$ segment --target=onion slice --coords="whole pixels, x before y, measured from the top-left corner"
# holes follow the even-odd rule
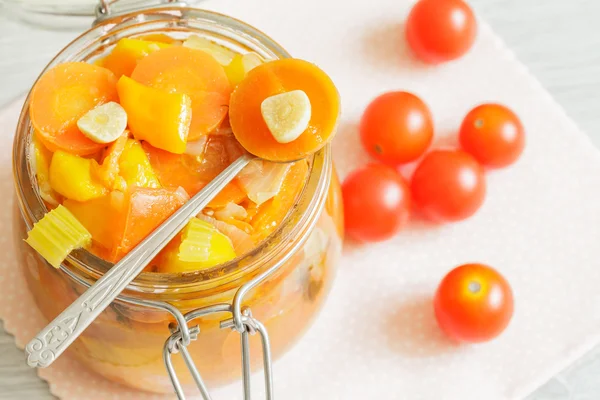
[[[187,142],[186,149],[184,153],[189,155],[196,156],[201,156],[205,153],[206,147],[208,140],[208,135],[203,135],[198,140],[192,141]]]
[[[279,191],[290,167],[290,163],[276,163],[259,160],[253,160],[242,170],[238,176],[238,180],[242,188],[247,194],[250,200],[259,205],[274,197]]]
[[[245,208],[236,204],[233,202],[229,202],[223,208],[214,212],[214,217],[220,220],[225,221],[232,218],[241,220],[246,218],[248,214]]]
[[[201,213],[196,217],[210,223],[216,227],[219,231],[229,237],[232,242],[237,255],[240,256],[250,252],[255,247],[255,243],[250,235],[235,226],[213,218]]]

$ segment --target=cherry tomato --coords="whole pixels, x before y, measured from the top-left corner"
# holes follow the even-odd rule
[[[406,37],[411,48],[418,57],[428,63],[435,64],[456,59],[464,55],[473,45],[477,30],[477,23],[473,11],[463,0],[420,0],[413,6],[406,23]]]
[[[412,177],[411,186],[413,200],[422,213],[427,217],[438,222],[446,222],[462,220],[472,216],[482,205],[485,197],[486,187],[484,172],[480,164],[469,154],[460,150],[435,150],[426,155],[417,167]]]
[[[356,240],[364,242],[382,241],[391,237],[399,231],[408,221],[410,210],[410,193],[408,185],[402,176],[395,170],[385,165],[372,163],[356,170],[347,177],[342,186],[346,233]]]
[[[450,271],[442,280],[436,292],[434,300],[434,306],[436,318],[440,327],[449,337],[462,342],[482,342],[491,340],[503,332],[509,323],[513,314],[513,294],[509,284],[502,275],[492,268],[483,264],[465,264]]]
[[[372,101],[366,109],[361,119],[360,128],[361,139],[364,147],[374,158],[385,163],[396,165],[414,161],[422,155],[431,143],[433,135],[433,124],[431,114],[426,104],[419,98],[412,93],[397,91],[383,94]]]
[[[516,161],[521,154],[525,145],[525,136],[524,129],[518,117],[507,107],[497,104],[483,104],[470,111],[462,122],[459,137],[461,146],[481,163],[486,166],[496,168],[508,166]]]

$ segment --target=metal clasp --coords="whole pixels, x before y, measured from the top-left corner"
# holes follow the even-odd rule
[[[116,6],[115,3],[117,3],[121,0],[100,0],[98,5],[96,6],[95,13],[96,19],[93,25],[94,25],[107,19],[123,14],[132,12],[145,10],[151,8],[168,4],[184,6],[187,4],[183,1],[173,0],[153,0],[137,1],[138,6]]]
[[[269,337],[265,326],[254,318],[248,308],[244,308],[241,313],[242,317],[240,322],[243,328],[240,332],[242,353],[241,358],[244,396],[245,400],[251,400],[250,357],[249,335],[260,334],[262,346],[265,382],[266,400],[274,400],[273,389],[272,366]],[[177,396],[181,400],[185,400],[185,395],[173,366],[171,358],[173,354],[180,353],[198,388],[204,400],[212,400],[207,388],[184,342],[184,332],[188,333],[191,340],[196,340],[200,331],[199,326],[188,327],[187,325],[172,324],[170,327],[172,334],[166,341],[163,350],[163,360]],[[187,324],[197,318],[211,314],[228,312],[233,315],[233,307],[228,304],[217,304],[192,311],[183,316]],[[220,328],[237,330],[233,317],[220,322]]]
[[[220,328],[235,330],[241,334],[242,368],[243,387],[245,400],[251,400],[250,365],[250,355],[249,336],[258,333],[261,338],[265,384],[266,400],[274,400],[272,360],[269,337],[265,326],[252,316],[250,309],[242,306],[243,299],[249,292],[284,266],[305,243],[309,236],[305,236],[298,241],[270,267],[247,282],[238,289],[231,304],[218,304],[194,310],[184,315],[175,307],[168,303],[143,300],[127,299],[122,300],[157,308],[170,312],[178,322],[169,326],[172,333],[163,346],[163,359],[176,394],[180,400],[185,400],[185,396],[171,361],[171,355],[180,352],[202,395],[205,400],[212,400],[204,383],[187,349],[192,340],[196,340],[200,330],[198,326],[188,328],[188,323],[197,318],[215,313],[232,313],[232,318],[221,321]],[[315,226],[317,219],[314,219],[308,229],[312,230]]]

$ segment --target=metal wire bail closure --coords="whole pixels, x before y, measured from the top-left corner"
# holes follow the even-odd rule
[[[140,11],[159,6],[168,4],[186,6],[185,2],[176,0],[153,0],[137,1],[138,6],[130,5],[125,5],[119,6],[114,4],[121,0],[100,0],[98,5],[96,7],[95,12],[96,20],[94,21],[94,25],[107,19],[118,15],[131,12]]]
[[[135,304],[143,304],[169,311],[175,317],[177,324],[170,327],[172,333],[165,343],[163,350],[163,359],[176,394],[180,400],[185,400],[184,393],[171,361],[171,355],[180,352],[202,395],[204,400],[212,400],[204,383],[187,349],[186,337],[191,341],[196,340],[200,332],[199,325],[189,328],[187,324],[193,320],[209,314],[218,313],[231,313],[231,318],[221,321],[220,328],[235,330],[241,334],[241,351],[243,388],[245,400],[251,400],[250,361],[249,335],[260,333],[263,356],[263,364],[265,380],[265,392],[267,400],[274,400],[272,361],[269,337],[265,326],[252,316],[250,309],[242,306],[243,299],[248,292],[267,279],[289,261],[295,253],[305,244],[307,236],[297,241],[292,248],[270,267],[247,282],[238,289],[231,304],[218,304],[197,309],[184,315],[176,308],[168,303],[152,302],[135,300]],[[315,218],[309,229],[313,229],[316,222]]]
[[[265,391],[267,400],[274,400],[272,361],[269,337],[265,326],[253,317],[249,308],[241,306],[244,296],[251,290],[273,274],[289,261],[294,253],[306,242],[306,237],[297,242],[286,254],[266,270],[253,278],[238,289],[231,304],[218,304],[197,309],[184,315],[175,307],[167,303],[152,302],[135,300],[135,304],[143,304],[169,311],[175,317],[177,324],[170,327],[172,333],[165,343],[163,350],[163,360],[178,399],[185,400],[185,395],[174,369],[171,359],[172,354],[180,352],[202,395],[204,400],[212,400],[204,383],[187,349],[186,339],[195,340],[200,332],[199,325],[189,328],[187,324],[197,318],[215,313],[231,313],[231,318],[221,321],[220,328],[235,330],[241,334],[242,368],[243,387],[245,400],[251,400],[250,361],[249,335],[260,333],[263,356],[263,364],[265,380]]]
[[[269,337],[265,326],[252,316],[250,309],[242,306],[243,299],[248,292],[267,279],[289,261],[292,257],[306,242],[307,235],[296,242],[280,259],[267,269],[240,287],[237,291],[231,304],[218,304],[197,309],[184,315],[176,308],[169,303],[134,300],[133,303],[147,305],[168,311],[175,317],[177,324],[170,327],[172,333],[165,343],[163,350],[163,359],[176,394],[180,400],[185,400],[184,393],[171,361],[171,355],[180,352],[202,395],[204,400],[212,400],[204,383],[187,349],[190,342],[196,340],[200,332],[199,325],[189,328],[187,324],[197,318],[215,313],[231,313],[231,318],[221,321],[220,328],[235,330],[241,334],[243,394],[245,400],[251,400],[250,361],[249,335],[260,333],[263,356],[263,364],[265,380],[265,391],[267,400],[274,400],[272,361]],[[308,229],[313,230],[316,223],[316,218]],[[189,342],[185,343],[188,337]]]
[[[167,303],[152,305],[166,310],[173,314],[177,323],[170,327],[172,334],[166,341],[163,350],[163,360],[178,399],[185,400],[185,395],[174,369],[171,359],[172,354],[180,352],[202,395],[204,400],[212,400],[210,395],[187,349],[189,343],[185,343],[186,336],[191,341],[196,340],[200,332],[199,325],[189,328],[187,324],[197,318],[215,313],[231,313],[231,318],[221,321],[220,329],[233,329],[241,334],[241,350],[243,391],[245,400],[251,400],[251,379],[249,335],[260,333],[263,357],[263,365],[265,381],[265,392],[267,400],[274,400],[272,361],[269,336],[265,326],[253,316],[249,308],[241,306],[244,296],[252,289],[268,278],[285,264],[304,243],[306,239],[296,242],[294,247],[272,266],[246,283],[238,289],[231,304],[219,304],[205,307],[189,312],[184,316],[178,309]]]
[[[271,356],[269,336],[264,325],[254,318],[248,308],[243,308],[242,313],[242,323],[243,329],[240,333],[242,353],[241,357],[242,365],[244,400],[251,400],[250,363],[249,335],[260,334],[262,345],[266,400],[274,400]],[[170,327],[172,334],[166,341],[163,348],[163,360],[177,396],[181,400],[185,400],[185,395],[173,366],[171,358],[173,354],[180,353],[198,388],[204,400],[213,400],[183,340],[183,332],[188,330],[191,341],[196,340],[200,330],[198,325],[188,328],[187,324],[172,324]],[[184,320],[188,323],[198,318],[215,313],[233,313],[231,304],[217,304],[192,311],[183,316]],[[221,321],[219,328],[237,330],[233,318]]]

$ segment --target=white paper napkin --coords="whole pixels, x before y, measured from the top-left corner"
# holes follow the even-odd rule
[[[368,160],[358,141],[357,124],[364,108],[373,97],[387,90],[408,90],[421,96],[430,106],[436,123],[436,146],[456,145],[456,131],[469,109],[483,102],[501,102],[518,112],[527,130],[527,146],[521,160],[514,167],[488,173],[488,195],[484,206],[475,217],[462,223],[440,226],[417,222],[389,242],[361,247],[347,247],[333,291],[319,319],[300,344],[275,364],[275,393],[282,399],[462,399],[492,400],[523,397],[598,343],[600,331],[600,156],[591,143],[481,20],[477,42],[471,52],[459,61],[435,67],[424,65],[412,56],[403,37],[403,25],[412,2],[405,0],[352,1],[320,0],[288,1],[255,0],[251,1],[210,0],[202,5],[247,21],[276,39],[294,56],[314,61],[331,75],[340,90],[343,106],[341,128],[334,142],[335,160],[342,176]],[[516,311],[509,329],[494,342],[473,346],[455,346],[438,331],[433,315],[431,297],[440,279],[452,266],[471,261],[487,262],[499,269],[510,280],[515,293]],[[214,398],[241,399],[239,384],[215,391]],[[258,391],[262,381],[257,379],[254,385]]]

